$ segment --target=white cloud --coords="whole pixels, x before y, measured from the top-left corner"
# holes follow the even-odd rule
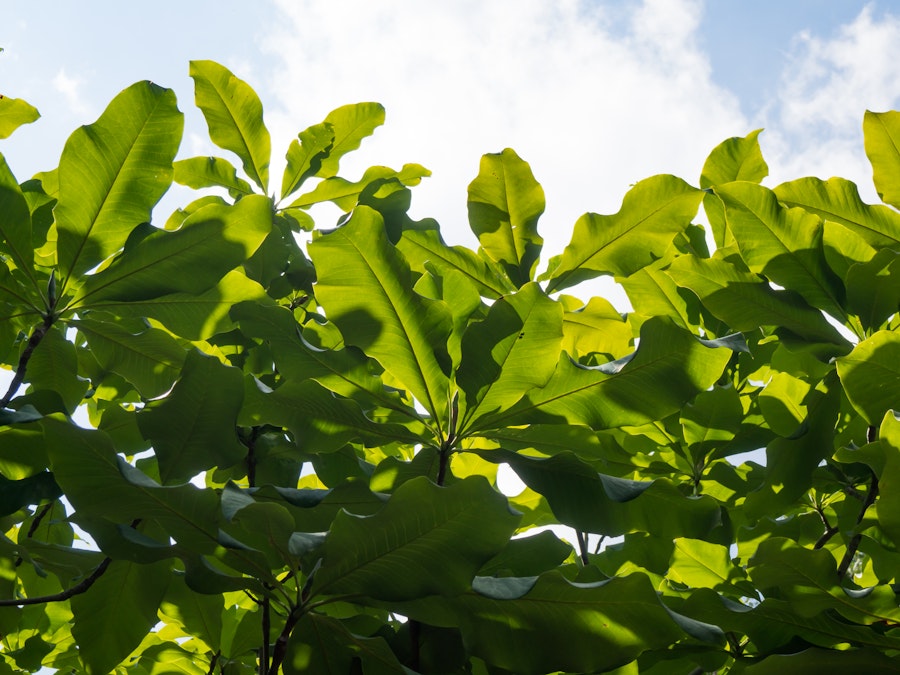
[[[387,122],[342,171],[352,176],[372,162],[396,166],[412,161],[424,164],[435,174],[414,190],[414,216],[437,216],[450,242],[473,243],[466,224],[466,185],[476,176],[480,155],[512,146],[528,162],[547,193],[548,207],[541,224],[550,254],[563,250],[575,219],[585,211],[615,212],[630,184],[655,173],[673,173],[695,181],[708,151],[726,137],[750,131],[733,94],[712,83],[708,59],[698,46],[697,31],[703,4],[697,0],[646,0],[629,12],[594,2],[523,0],[468,0],[451,3],[422,3],[409,0],[276,1],[284,19],[267,42],[267,48],[282,58],[283,67],[271,85],[280,109],[266,112],[279,148],[303,126],[320,121],[331,108],[353,101],[376,100],[387,106]]]
[[[778,182],[803,175],[814,175],[825,178],[835,175],[846,177],[858,183],[862,194],[870,200],[877,199],[871,183],[871,169],[863,149],[862,120],[865,109],[880,111],[896,108],[900,98],[900,19],[887,13],[877,18],[872,5],[867,5],[854,21],[841,27],[832,37],[822,37],[805,31],[797,35],[791,48],[789,62],[782,76],[778,98],[767,111],[764,122],[772,131],[762,137],[763,146],[771,148],[773,181]]]
[[[88,115],[91,109],[85,102],[81,92],[81,88],[84,83],[82,78],[69,76],[66,72],[64,68],[61,68],[53,80],[53,86],[65,99],[70,111],[80,116]]]

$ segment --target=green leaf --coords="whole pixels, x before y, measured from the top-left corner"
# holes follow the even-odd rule
[[[195,83],[195,103],[202,111],[207,123],[211,140],[220,147],[235,153],[241,159],[245,173],[267,194],[268,188],[268,172],[271,150],[270,135],[264,124],[262,104],[251,87],[225,67],[212,61],[196,60],[190,62],[189,72]]]
[[[87,278],[73,300],[72,307],[86,306],[108,300],[135,301],[154,299],[170,293],[186,293],[199,294],[210,289],[230,271],[248,259],[260,245],[271,230],[271,201],[264,196],[252,195],[241,199],[235,206],[208,205],[193,213],[178,231],[155,230],[136,245],[128,249],[107,268]]]
[[[541,531],[539,533],[510,540],[505,548],[487,562],[478,572],[478,576],[516,576],[520,577],[537,576],[561,565],[573,552],[572,546],[559,539],[552,531]]]
[[[768,175],[768,167],[761,153],[758,138],[763,129],[758,129],[743,137],[732,137],[716,146],[705,161],[700,178],[700,187],[705,189],[736,181],[742,181],[758,183]]]
[[[340,177],[333,177],[325,179],[309,192],[302,194],[289,205],[289,209],[306,208],[314,204],[330,201],[346,212],[352,210],[359,200],[362,193],[373,186],[379,186],[390,181],[396,180],[403,185],[415,185],[419,183],[422,177],[426,177],[432,174],[429,170],[417,164],[405,164],[399,172],[384,166],[369,167],[359,181],[352,182]]]
[[[385,675],[390,674],[403,675],[413,672],[402,667],[383,637],[363,637],[351,633],[344,624],[336,619],[316,613],[307,613],[298,623],[289,637],[283,669],[285,675],[313,673],[325,675],[342,675],[353,672],[355,665],[367,674]]]
[[[551,260],[549,268],[540,278],[549,280],[548,293],[572,286],[582,281],[606,274],[621,276],[628,276],[662,256],[677,234],[685,230],[696,213],[704,193],[673,176],[659,175],[640,181],[626,194],[619,212],[613,215],[585,214],[576,222],[572,240],[562,255]]]
[[[316,297],[343,335],[346,344],[358,347],[374,358],[421,402],[439,424],[448,403],[448,375],[450,367],[446,344],[451,322],[449,311],[443,302],[426,299],[413,292],[408,265],[402,255],[388,242],[380,214],[366,207],[358,207],[346,224],[309,244],[309,251],[317,272]]]
[[[200,294],[188,293],[172,293],[145,300],[106,300],[89,303],[93,309],[110,312],[120,317],[151,318],[158,321],[174,334],[190,340],[205,340],[214,335],[227,332],[236,326],[229,316],[234,306],[242,302],[253,302],[274,308],[274,303],[262,286],[248,278],[240,271],[234,270],[226,274],[215,286]]]
[[[575,358],[594,353],[604,354],[612,358],[618,358],[632,351],[633,336],[631,327],[607,300],[601,297],[593,297],[583,306],[573,311],[565,311],[563,318],[563,335],[562,348]]]
[[[430,599],[406,605],[401,611],[412,618],[438,626],[459,626],[466,646],[472,653],[496,667],[523,675],[537,675],[549,672],[607,672],[632,661],[645,651],[671,644],[685,636],[644,574],[638,574],[592,583],[572,583],[554,571],[535,578],[478,578],[474,589],[456,598]]]
[[[865,241],[874,246],[896,246],[900,238],[900,214],[887,206],[877,205],[871,206],[862,202],[855,184],[843,178],[832,178],[826,181],[811,177],[807,177],[784,183],[776,187],[774,191],[779,201],[789,207],[800,207],[823,218],[840,224],[862,237]]]
[[[57,392],[64,402],[67,412],[72,413],[82,402],[89,385],[88,381],[78,376],[77,372],[78,368],[76,346],[65,338],[64,329],[53,325],[45,334],[39,345],[34,351],[28,364],[26,379],[36,391]]]
[[[157,620],[157,611],[170,579],[170,568],[167,562],[140,565],[125,561],[112,561],[104,574],[84,593],[75,596],[70,600],[74,617],[72,629],[85,670],[90,675],[106,675],[136,648]]]
[[[178,161],[173,164],[173,178],[175,182],[196,189],[211,187],[222,187],[227,189],[233,198],[253,193],[251,186],[245,181],[237,176],[235,167],[225,159],[211,156],[209,157],[196,157]]]
[[[620,282],[628,297],[634,310],[631,317],[631,323],[638,317],[666,316],[687,330],[694,330],[700,321],[699,303],[695,295],[684,289],[680,289],[673,279],[664,268],[668,268],[670,263],[659,261],[637,271]]]
[[[721,516],[718,503],[710,497],[687,497],[681,494],[676,486],[666,480],[636,481],[601,474],[570,452],[561,452],[549,458],[528,457],[503,450],[478,451],[485,460],[497,463],[508,463],[527,486],[545,496],[559,522],[583,531],[613,536],[642,531],[669,537],[678,536],[702,538],[720,523]]]
[[[537,223],[545,208],[544,190],[535,179],[529,165],[508,147],[500,153],[487,154],[482,157],[478,175],[468,187],[468,214],[470,227],[479,239],[482,249],[490,259],[501,265],[515,286],[520,287],[532,279],[543,243],[537,231]]]
[[[501,421],[505,425],[540,422],[582,424],[598,430],[627,425],[636,425],[659,419],[679,410],[699,392],[708,388],[719,378],[733,352],[719,343],[705,342],[677,327],[667,319],[654,318],[645,322],[641,329],[640,345],[633,355],[598,366],[586,366],[573,362],[563,353],[556,371],[546,386],[532,391],[508,412],[486,419],[478,425],[482,428],[496,428]]]
[[[560,351],[563,312],[561,306],[547,297],[536,283],[529,282],[517,293],[505,296],[493,304],[483,321],[471,324],[463,336],[461,349],[462,357],[456,379],[464,394],[464,411],[461,416],[460,430],[464,430],[468,422],[478,417],[504,411],[517,402],[531,388],[545,385],[555,371]]]
[[[866,110],[863,125],[865,150],[873,169],[873,179],[880,198],[888,204],[900,209],[900,112],[894,111],[876,113]]]
[[[837,672],[900,673],[900,665],[897,661],[874,649],[824,649],[812,647],[795,653],[785,654],[773,654],[741,671],[747,675],[781,675],[786,672],[795,675],[819,675],[828,671]]]
[[[694,588],[715,588],[723,584],[727,585],[736,576],[743,576],[732,561],[728,547],[696,539],[676,538],[668,575],[671,579]]]
[[[833,273],[827,268],[822,247],[822,222],[818,217],[799,208],[782,208],[774,193],[766,188],[749,183],[732,183],[716,188],[716,194],[723,201],[727,220],[743,259],[751,271],[799,294],[813,307],[823,310],[840,319],[847,318],[842,306],[843,289]]]
[[[27,202],[23,193],[6,162],[4,157],[0,154],[0,251],[8,252],[16,267],[36,284],[33,271],[34,259],[31,216]],[[1,103],[8,99],[0,99]]]
[[[847,342],[819,311],[812,308],[796,294],[789,290],[773,290],[763,279],[723,258],[717,253],[711,259],[702,259],[692,256],[682,256],[674,261],[667,271],[677,284],[694,292],[709,311],[733,329],[744,332],[750,332],[762,326],[782,327],[810,341],[829,343],[845,347]]]
[[[403,253],[414,270],[421,273],[425,271],[426,263],[430,265],[440,274],[446,275],[449,270],[457,271],[473,284],[482,296],[495,299],[515,290],[515,287],[504,274],[498,273],[496,268],[470,250],[460,246],[446,246],[438,229],[405,229],[397,244],[397,249]]]
[[[684,439],[696,456],[703,456],[726,444],[739,432],[744,415],[738,392],[731,386],[715,386],[711,389],[699,393],[692,403],[682,409],[680,418]]]
[[[117,324],[86,318],[69,322],[71,326],[78,329],[87,341],[92,353],[102,367],[123,377],[129,382],[146,398],[154,398],[168,391],[179,374],[186,352],[174,338],[164,331],[151,327],[135,335]]]
[[[471,477],[448,487],[438,487],[425,478],[417,478],[403,483],[378,513],[367,518],[342,512],[335,518],[324,547],[324,561],[314,578],[310,594],[359,594],[383,600],[409,600],[432,594],[450,596],[466,590],[480,567],[502,549],[516,528],[519,518],[509,507],[505,497],[495,491],[483,477]]]
[[[168,189],[172,180],[172,162],[181,139],[184,115],[177,109],[174,92],[145,81],[131,86],[115,97],[97,121],[74,132],[67,142],[60,159],[58,203],[54,210],[58,233],[58,261],[63,277],[60,292],[71,282],[119,250],[137,225],[150,220],[151,209]]]
[[[893,331],[881,330],[855,346],[851,352],[837,360],[837,370],[846,393],[857,412],[863,416],[870,425],[879,424],[887,411],[898,408],[900,397],[900,334]]]
[[[346,154],[358,148],[362,140],[371,135],[376,128],[384,123],[385,111],[381,104],[372,102],[364,102],[341,106],[327,115],[323,123],[330,125],[334,133],[334,140],[330,151],[327,156],[322,158],[321,165],[314,175],[324,178],[334,177],[338,172],[340,159]]]
[[[335,133],[332,125],[325,122],[312,126],[298,134],[298,138],[291,141],[286,156],[286,165],[283,176],[281,191],[282,200],[294,192],[309,178],[315,175],[321,167],[322,161],[328,156],[332,149],[335,141]]]
[[[180,377],[169,395],[156,405],[148,405],[137,417],[140,429],[144,437],[152,442],[159,465],[160,479],[163,484],[176,484],[186,482],[202,471],[217,467],[228,467],[242,458],[246,452],[238,441],[235,429],[238,412],[243,401],[243,378],[240,369],[225,366],[217,359],[194,350],[188,353]]]
[[[38,110],[23,100],[10,98],[0,95],[0,139],[8,138],[18,127],[36,121],[40,116]]]
[[[24,506],[40,504],[45,501],[51,501],[60,497],[62,493],[55,481],[52,473],[44,471],[19,480],[9,480],[0,474],[0,516],[5,516],[14,513]]]
[[[851,265],[846,275],[847,299],[847,309],[859,317],[863,327],[870,330],[878,327],[900,309],[900,253],[890,249],[881,249],[870,261]]]
[[[826,610],[833,610],[849,621],[869,624],[880,621],[895,622],[900,615],[896,600],[896,595],[890,586],[878,586],[861,593],[840,587],[835,558],[829,551],[821,549],[813,550],[807,549],[788,539],[773,537],[761,543],[748,565],[751,578],[763,594],[777,593],[779,597],[792,603],[792,608],[799,616],[810,617]]]

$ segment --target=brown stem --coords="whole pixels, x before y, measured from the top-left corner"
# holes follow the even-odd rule
[[[258,439],[262,434],[263,430],[261,426],[253,426],[249,434],[245,436],[239,429],[238,436],[241,442],[247,449],[247,458],[246,456],[248,487],[256,487],[256,469],[257,459],[255,451],[255,446]]]
[[[828,541],[836,534],[840,531],[838,528],[831,525],[826,516],[823,509],[819,506],[815,506],[815,509],[821,520],[825,528],[824,532],[816,542],[814,546],[814,551],[823,548]]]
[[[261,604],[262,620],[262,635],[263,639],[259,655],[259,675],[266,675],[270,672],[269,667],[270,658],[269,651],[270,627],[270,601],[268,597],[264,597]]]
[[[55,318],[51,312],[44,316],[43,322],[34,328],[22,353],[19,359],[13,379],[11,381],[6,393],[0,401],[0,408],[5,408],[9,403],[24,380],[28,363],[34,351],[40,343],[53,323]]]
[[[276,641],[273,649],[270,669],[270,673],[277,674],[278,670],[283,662],[286,655],[288,640],[291,633],[294,627],[299,620],[301,615],[299,608],[295,608],[287,618],[283,629]]]
[[[214,675],[215,668],[219,659],[221,655],[221,650],[218,650],[213,656],[211,660],[209,669],[207,675]]]
[[[577,529],[575,532],[578,544],[581,562],[584,566],[588,566],[590,564],[588,552],[587,539],[585,533]]]
[[[87,591],[107,570],[113,559],[106,557],[92,573],[78,584],[59,593],[43,596],[20,599],[16,599],[0,600],[0,607],[21,606],[40,604],[63,601]]]
[[[861,533],[856,533],[851,539],[848,544],[847,549],[841,561],[837,571],[839,579],[843,579],[846,575],[861,542]],[[871,483],[864,502],[858,514],[856,523],[858,527],[862,522],[868,509],[875,501],[878,495],[879,485],[877,476],[873,473]]]

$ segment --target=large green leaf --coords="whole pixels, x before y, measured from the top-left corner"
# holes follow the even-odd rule
[[[837,370],[846,393],[857,412],[863,416],[870,425],[879,424],[887,411],[900,408],[900,334],[893,331],[881,330],[855,346],[851,352],[837,360]]]
[[[704,193],[673,176],[659,175],[640,181],[626,194],[619,212],[613,215],[585,214],[576,222],[572,240],[562,255],[552,259],[549,268],[540,278],[549,280],[547,291],[552,292],[604,274],[628,276],[662,256],[676,235],[687,227],[696,213]]]
[[[641,329],[640,346],[632,356],[598,366],[583,366],[562,355],[555,373],[546,386],[533,390],[509,411],[480,421],[477,426],[484,428],[539,422],[583,424],[598,430],[625,425],[636,425],[662,418],[678,410],[698,393],[712,385],[721,375],[732,354],[731,348],[743,348],[739,343],[705,342],[679,328],[667,319],[654,318],[645,322]]]
[[[847,309],[859,317],[863,327],[869,330],[877,328],[900,309],[900,253],[891,249],[882,249],[869,261],[851,265],[846,274],[847,300]]]
[[[843,287],[826,265],[822,245],[822,223],[819,217],[799,208],[785,208],[780,205],[774,193],[766,188],[748,182],[736,182],[716,187],[716,194],[723,201],[728,225],[734,236],[742,257],[750,270],[782,286],[798,293],[813,307],[824,310],[840,319],[846,318],[842,306]]]
[[[502,266],[510,280],[519,288],[532,279],[543,242],[537,231],[537,223],[546,206],[543,189],[535,179],[529,165],[509,147],[500,153],[485,154],[482,158],[478,175],[468,187],[468,213],[470,227],[479,239],[482,249],[490,259]]]
[[[40,117],[38,110],[22,99],[10,98],[0,94],[0,139],[8,138],[20,126],[34,122]]]
[[[388,241],[381,216],[369,207],[358,207],[345,225],[313,241],[308,248],[317,271],[316,296],[330,318],[340,329],[346,344],[358,347],[373,357],[423,404],[439,425],[448,404],[448,375],[450,367],[446,344],[451,322],[449,310],[443,302],[426,299],[413,291],[408,265],[402,255]]]
[[[244,456],[245,451],[238,441],[235,429],[238,412],[243,401],[243,378],[240,369],[225,366],[217,359],[195,350],[188,354],[179,379],[169,395],[156,405],[149,405],[137,417],[140,429],[144,437],[152,442],[159,465],[160,480],[164,484],[185,483],[199,473],[216,466],[225,468],[232,465]]]
[[[133,229],[141,223],[149,221],[152,208],[167,190],[172,180],[172,162],[181,139],[184,115],[177,109],[174,92],[145,81],[134,84],[115,97],[95,124],[82,127],[71,135],[60,158],[58,203],[54,210],[58,233],[58,262],[64,278],[62,286],[97,265],[122,247]]]
[[[312,190],[299,196],[287,208],[306,208],[314,204],[330,201],[346,212],[351,211],[364,191],[374,185],[379,185],[387,181],[396,181],[403,185],[415,185],[419,183],[422,177],[426,177],[432,174],[429,170],[417,164],[406,164],[398,171],[382,166],[369,167],[359,181],[349,181],[340,177],[332,177],[322,181]]]
[[[76,346],[65,338],[65,330],[53,325],[46,333],[30,359],[27,370],[27,380],[37,392],[57,392],[70,414],[82,401],[89,384],[85,379],[78,376]]]
[[[575,358],[597,353],[606,355],[617,359],[633,350],[633,332],[631,327],[609,301],[601,297],[592,297],[585,305],[571,311],[565,311],[563,318],[563,337],[562,348]]]
[[[136,648],[157,620],[157,611],[170,579],[170,567],[166,561],[145,565],[124,561],[113,561],[103,575],[87,591],[72,598],[71,603],[74,620],[72,629],[86,673],[93,675],[106,675]]]
[[[78,329],[87,341],[93,355],[102,367],[121,376],[129,382],[146,398],[154,398],[168,391],[180,372],[185,356],[185,351],[173,337],[161,329],[149,328],[135,334],[118,324],[86,318],[70,322],[71,326]]]
[[[271,151],[270,135],[264,124],[262,104],[252,88],[223,66],[212,61],[191,61],[189,71],[195,83],[195,103],[203,113],[209,129],[210,139],[220,147],[235,153],[241,159],[245,173],[267,194],[268,188],[268,173]]]
[[[221,595],[202,595],[191,590],[181,576],[174,575],[170,580],[165,596],[160,606],[160,611],[163,616],[171,618],[178,622],[185,630],[198,637],[214,651],[221,648],[224,602]]]
[[[837,222],[859,235],[872,246],[896,246],[900,238],[900,214],[886,206],[865,204],[861,199],[856,184],[842,178],[832,178],[826,181],[811,177],[807,177],[784,183],[776,187],[774,191],[779,201],[789,207],[800,207],[827,220]]]
[[[384,600],[410,600],[431,594],[451,596],[466,590],[480,567],[502,549],[515,530],[519,516],[509,508],[506,498],[494,490],[483,477],[471,477],[448,487],[438,487],[425,478],[417,478],[403,483],[378,513],[365,517],[342,512],[335,518],[324,547],[324,561],[316,574],[310,591],[311,595],[358,594]]]
[[[340,160],[344,155],[358,148],[362,140],[371,135],[376,128],[385,122],[385,110],[381,104],[373,102],[363,102],[341,106],[327,115],[323,123],[331,126],[334,136],[332,146],[327,156],[322,158],[320,166],[314,175],[324,178],[332,177],[337,174]]]
[[[601,474],[570,452],[563,451],[549,458],[530,457],[503,450],[478,452],[487,461],[508,464],[528,487],[545,496],[558,520],[581,531],[613,536],[642,531],[667,537],[680,536],[695,538],[703,538],[722,521],[718,503],[710,497],[687,497],[681,494],[676,486],[666,480],[636,481]]]
[[[790,290],[773,290],[763,279],[723,258],[717,253],[711,259],[702,259],[692,256],[683,256],[675,260],[667,271],[677,284],[694,292],[709,311],[733,329],[747,333],[763,326],[783,327],[808,340],[844,346],[848,343],[822,314],[811,307]]]
[[[484,320],[470,325],[462,339],[462,358],[456,377],[457,382],[464,393],[460,430],[464,431],[469,421],[477,417],[504,411],[517,402],[529,389],[545,385],[555,370],[559,356],[562,337],[562,307],[547,297],[536,283],[529,282],[517,293],[505,296],[493,304]]]
[[[593,583],[572,583],[554,570],[538,577],[477,578],[474,589],[454,598],[433,598],[406,604],[401,611],[408,616],[434,625],[461,628],[464,643],[471,653],[506,671],[524,675],[562,671],[573,672],[607,672],[631,662],[644,651],[672,644],[686,636],[673,614],[665,608],[646,576],[638,574]],[[711,640],[715,640],[718,633],[713,627],[693,623],[679,616],[684,625],[699,633],[704,629]]]
[[[900,209],[900,112],[894,111],[879,113],[866,111],[863,123],[866,153],[873,167],[873,179],[880,198],[888,204]]]
[[[169,293],[201,293],[210,289],[228,272],[247,260],[260,245],[271,230],[271,201],[264,196],[252,195],[242,199],[234,206],[211,204],[194,212],[177,232],[155,230],[133,247],[129,248],[107,268],[87,278],[73,301],[73,307],[85,306],[107,300],[138,301],[158,298]]]

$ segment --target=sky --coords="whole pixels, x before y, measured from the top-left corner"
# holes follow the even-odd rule
[[[299,132],[342,104],[373,99],[387,106],[387,123],[342,163],[342,175],[356,179],[369,164],[421,163],[434,173],[414,190],[412,216],[438,218],[448,244],[476,245],[466,221],[466,187],[477,173],[480,155],[510,147],[529,162],[548,199],[541,225],[547,257],[564,249],[576,218],[585,212],[615,213],[627,188],[650,174],[673,173],[695,184],[708,151],[724,139],[765,127],[760,140],[770,167],[769,185],[804,175],[847,177],[857,182],[865,199],[876,199],[862,145],[861,122],[864,111],[897,108],[900,93],[900,12],[893,3],[756,0],[461,0],[425,3],[414,0],[232,0],[138,3],[115,0],[44,0],[38,15],[31,0],[0,0],[0,94],[27,100],[42,112],[42,119],[0,143],[0,148],[20,181],[55,165],[69,132],[95,119],[115,94],[137,80],[149,79],[175,90],[187,124],[180,157],[226,153],[212,146],[194,99],[187,63],[192,59],[215,59],[249,82],[259,93],[273,138],[273,175],[279,176],[288,142]],[[190,195],[176,190],[154,213],[159,222]],[[331,227],[334,215],[325,211],[322,226]]]

